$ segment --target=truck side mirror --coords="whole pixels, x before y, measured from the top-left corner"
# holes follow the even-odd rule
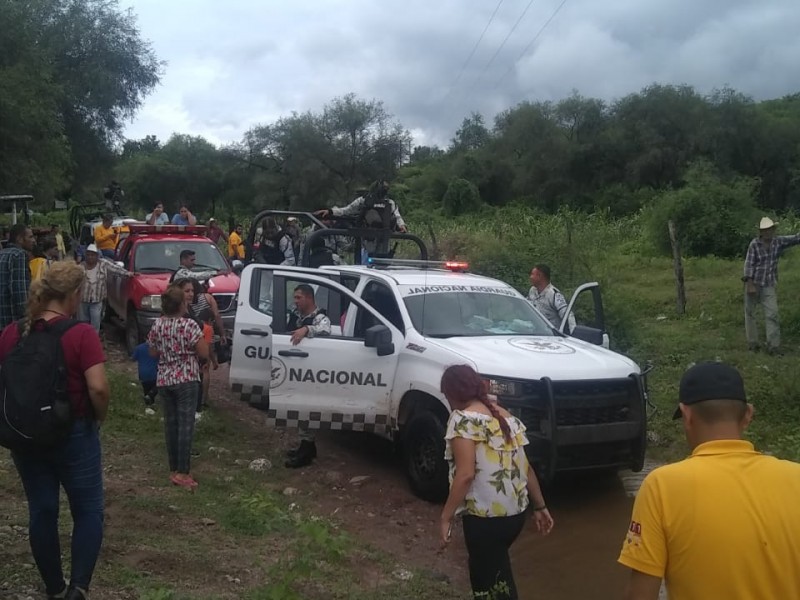
[[[377,324],[366,329],[364,345],[371,348],[376,348],[378,356],[385,356],[394,354],[395,349],[392,340],[392,334],[388,327],[382,324]]]

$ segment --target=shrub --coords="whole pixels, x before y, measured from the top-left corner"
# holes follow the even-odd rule
[[[456,216],[479,209],[481,205],[481,198],[477,187],[468,180],[459,178],[454,178],[450,182],[442,199],[442,204],[446,214],[452,216]]]
[[[708,162],[697,162],[687,172],[685,186],[679,189],[663,192],[656,197],[645,212],[649,238],[660,252],[671,253],[667,222],[671,219],[675,223],[683,254],[687,256],[704,256],[711,255],[729,258],[743,255],[749,241],[754,236],[758,215],[754,202],[758,189],[758,179],[741,177],[725,183]]]

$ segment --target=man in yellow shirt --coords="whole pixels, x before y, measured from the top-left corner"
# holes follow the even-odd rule
[[[646,477],[635,500],[632,518],[619,559],[621,564],[632,569],[626,600],[657,600],[663,578],[670,600],[743,600],[800,598],[800,465],[756,452],[752,444],[742,439],[742,433],[753,418],[753,406],[747,403],[742,379],[736,368],[720,363],[701,363],[690,368],[679,383],[679,406],[673,418],[682,420],[692,454],[688,459],[656,469]]]
[[[113,220],[113,215],[109,214],[105,214],[100,225],[96,226],[94,232],[94,238],[96,246],[105,258],[113,259],[116,247],[118,234],[117,228],[112,226]]]
[[[242,239],[243,228],[240,223],[231,233],[228,239],[228,255],[230,260],[243,260],[245,256],[245,251]]]

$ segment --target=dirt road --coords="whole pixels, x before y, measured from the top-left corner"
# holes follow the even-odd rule
[[[288,481],[320,514],[334,519],[357,538],[396,557],[398,569],[409,567],[424,570],[438,580],[448,581],[455,590],[468,591],[467,560],[460,529],[456,526],[450,547],[440,552],[436,535],[440,506],[421,501],[412,495],[401,472],[393,446],[379,438],[365,434],[324,432],[316,437],[320,456],[311,467],[290,473]],[[616,561],[630,516],[632,501],[628,496],[619,477],[608,475],[573,477],[560,480],[545,493],[557,526],[548,538],[538,537],[530,525],[513,548],[512,557],[521,599],[547,598],[553,600],[609,600],[622,598],[627,573]],[[227,369],[223,367],[213,375],[212,401],[216,408],[228,412],[249,431],[265,429],[264,414],[232,398],[227,389]],[[294,443],[293,431],[265,437],[273,451],[276,444],[287,448]],[[109,352],[112,362],[132,370],[119,348],[111,346]]]

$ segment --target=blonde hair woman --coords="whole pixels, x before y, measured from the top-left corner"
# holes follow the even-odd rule
[[[14,451],[12,456],[23,485],[28,502],[30,546],[49,598],[80,600],[86,597],[103,539],[104,501],[100,439],[97,425],[104,420],[108,409],[109,389],[104,367],[105,358],[99,336],[89,324],[74,322],[60,337],[67,374],[66,379],[73,423],[69,437],[54,447],[37,451]],[[4,362],[10,351],[30,333],[73,318],[80,304],[84,273],[82,268],[72,262],[57,262],[31,284],[26,319],[7,326],[0,335],[0,366]],[[58,528],[60,486],[65,489],[73,519],[70,585],[66,585],[62,567]]]

